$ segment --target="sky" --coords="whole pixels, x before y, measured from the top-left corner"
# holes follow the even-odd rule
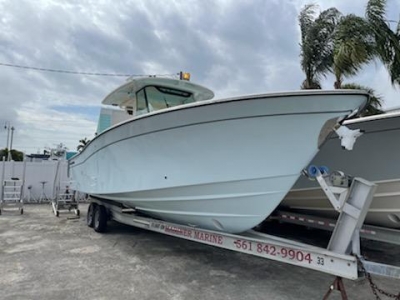
[[[13,148],[28,153],[37,153],[62,143],[73,152],[82,138],[92,139],[96,130],[101,101],[111,91],[127,81],[128,77],[75,75],[7,67],[1,64],[10,64],[62,70],[116,74],[147,75],[175,74],[182,71],[191,72],[191,81],[206,86],[215,92],[216,98],[299,89],[304,77],[300,67],[300,33],[297,16],[302,7],[310,2],[317,4],[323,10],[333,6],[345,14],[352,13],[363,16],[367,0],[321,0],[317,1],[291,0],[135,0],[128,1],[105,0],[0,0],[1,22],[0,35],[0,148],[6,147],[8,131],[4,128],[4,124],[14,127]],[[345,80],[370,86],[385,100],[384,109],[400,107],[400,89],[392,86],[385,68],[377,61],[367,66],[355,77]],[[400,14],[400,0],[387,0],[387,18],[396,21]],[[323,89],[333,88],[333,78],[329,76],[323,82]]]

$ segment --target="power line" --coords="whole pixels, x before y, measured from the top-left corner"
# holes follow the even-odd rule
[[[1,63],[0,61],[0,66],[4,66],[9,67],[23,69],[40,71],[58,73],[70,74],[75,75],[101,76],[118,77],[137,77],[150,76],[147,74],[131,74],[109,73],[87,72],[73,71],[69,70],[65,70],[46,68],[28,66],[13,64]],[[156,74],[158,75],[153,75],[156,76],[176,76],[176,74]]]

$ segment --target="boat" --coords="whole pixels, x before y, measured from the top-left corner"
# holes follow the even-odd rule
[[[368,100],[366,92],[345,90],[333,91],[300,91],[251,95],[216,100],[211,90],[188,81],[154,77],[132,79],[109,94],[101,103],[121,108],[126,111],[128,119],[114,125],[96,135],[81,152],[70,159],[69,166],[73,189],[101,199],[117,202],[140,213],[164,220],[190,226],[233,233],[243,232],[261,223],[278,205],[298,178],[302,170],[314,156],[334,125],[362,109]]]
[[[315,165],[326,165],[331,171],[338,170],[350,175],[364,178],[377,184],[377,189],[365,221],[366,224],[375,225],[388,228],[400,228],[400,111],[372,116],[359,118],[345,121],[344,125],[351,129],[360,129],[363,133],[357,140],[352,151],[346,151],[341,148],[338,136],[332,136],[323,146],[311,163]],[[291,191],[287,195],[282,203],[282,208],[295,210],[310,214],[327,217],[334,217],[338,214],[333,210],[328,200],[315,182],[300,177]]]

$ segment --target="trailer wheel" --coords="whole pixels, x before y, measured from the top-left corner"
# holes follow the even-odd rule
[[[94,215],[95,209],[97,205],[94,203],[90,203],[90,205],[89,205],[86,217],[87,226],[93,228],[94,224]]]
[[[100,233],[105,232],[107,225],[107,214],[106,209],[105,207],[101,205],[97,205],[94,211],[94,229],[95,231]]]
[[[56,211],[56,212],[55,216],[58,217],[59,217],[59,211]]]
[[[23,212],[23,208],[20,209],[20,214],[22,215],[24,211]]]
[[[1,214],[1,208],[0,210],[0,216]]]
[[[80,214],[80,210],[78,208],[76,211],[76,214],[79,218]]]

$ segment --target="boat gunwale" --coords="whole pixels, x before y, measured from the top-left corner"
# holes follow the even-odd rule
[[[123,138],[103,146],[92,153],[81,162],[79,163],[72,162],[73,159],[79,157],[90,143],[86,145],[84,150],[69,159],[71,167],[80,165],[84,163],[88,159],[96,153],[105,148],[111,145],[122,141],[141,136],[154,133],[159,132],[185,127],[203,124],[219,122],[246,119],[253,118],[272,117],[276,116],[297,115],[324,114],[329,113],[336,113],[340,112],[344,113],[348,110],[339,110],[337,111],[328,111],[312,112],[290,113],[274,114],[260,115],[256,115],[244,117],[239,117],[222,119],[210,121],[200,122],[183,125],[155,130],[148,132],[130,136]],[[130,119],[129,122],[125,121],[120,123],[113,127],[108,130],[104,131],[104,133],[109,132],[107,131],[113,130],[121,126],[127,125],[128,123],[135,122],[141,119]]]
[[[106,133],[127,123],[161,114],[198,107],[240,101],[246,101],[250,99],[254,100],[261,99],[277,98],[302,96],[327,95],[350,95],[369,96],[368,92],[361,90],[351,90],[339,89],[337,90],[306,90],[283,92],[269,93],[249,95],[228,98],[204,100],[163,109],[137,116],[131,118],[116,124],[110,127],[98,134],[86,144],[82,151],[70,158],[69,161],[73,160],[82,154],[90,144]],[[338,110],[334,111],[327,111],[315,112],[313,113],[345,112],[348,110]],[[276,114],[274,115],[262,115],[265,116],[286,115],[288,114]],[[309,114],[309,112],[305,113],[290,113],[293,114]],[[361,110],[366,106],[366,102],[363,107],[359,110]]]
[[[386,119],[388,119],[400,117],[400,111],[398,112],[389,112],[376,115],[362,117],[351,119],[346,120],[343,125],[350,125],[360,123],[364,123],[376,121]]]

